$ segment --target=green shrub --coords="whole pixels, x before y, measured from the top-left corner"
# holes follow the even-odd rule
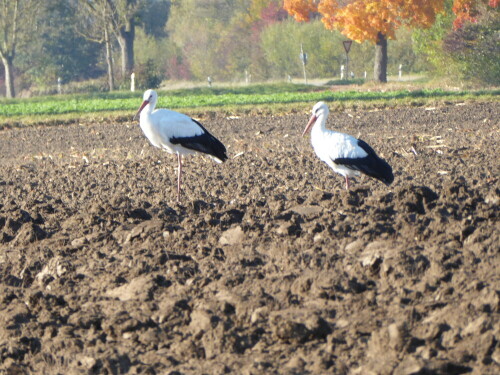
[[[432,66],[435,74],[441,77],[447,77],[455,79],[462,79],[483,84],[499,85],[500,81],[500,45],[497,40],[500,32],[500,19],[498,10],[485,7],[477,23],[467,23],[461,28],[453,31],[453,21],[456,17],[451,10],[451,1],[448,1],[446,13],[439,16],[431,28],[424,30],[416,30],[413,35],[415,52],[426,58]]]
[[[161,83],[163,78],[159,71],[159,70],[153,59],[148,59],[145,64],[137,65],[135,72],[136,82],[136,86],[141,89],[154,89],[159,87]]]
[[[497,11],[477,23],[468,23],[461,28],[450,33],[443,39],[443,50],[455,63],[462,77],[468,80],[478,80],[483,83],[494,85],[500,84],[500,44],[498,41],[498,36],[500,32],[500,18]]]

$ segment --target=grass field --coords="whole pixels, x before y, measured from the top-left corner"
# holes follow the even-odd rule
[[[219,110],[229,113],[261,113],[288,112],[309,107],[312,102],[323,101],[332,102],[333,109],[339,106],[366,105],[382,106],[393,105],[413,105],[431,101],[496,100],[500,92],[498,89],[482,90],[467,90],[457,91],[429,88],[398,89],[385,91],[371,88],[357,88],[347,87],[346,91],[332,90],[331,86],[319,86],[299,84],[261,84],[239,87],[208,87],[160,91],[158,107],[183,110],[188,113]],[[142,92],[123,92],[47,96],[23,99],[0,100],[0,122],[3,126],[27,124],[47,120],[66,120],[72,118],[95,116],[106,117],[131,116],[141,103]]]

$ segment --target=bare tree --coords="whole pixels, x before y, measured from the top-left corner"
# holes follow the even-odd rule
[[[15,96],[14,76],[14,61],[19,43],[27,38],[35,23],[34,18],[37,7],[34,3],[34,0],[0,0],[0,58],[4,67],[5,75],[6,95],[9,99]]]
[[[84,6],[83,9],[90,13],[94,17],[100,21],[95,25],[101,28],[103,37],[109,42],[110,34],[114,35],[120,47],[121,57],[121,68],[122,76],[126,77],[133,71],[134,65],[134,53],[133,49],[135,34],[136,19],[141,7],[149,0],[78,0]],[[111,44],[110,42],[106,46],[107,51]]]
[[[79,0],[79,4],[83,7],[84,13],[83,11],[82,22],[77,28],[77,32],[89,40],[105,45],[106,55],[106,60],[108,79],[108,86],[110,91],[114,90],[115,81],[114,74],[114,66],[112,56],[112,45],[110,35],[110,30],[109,21],[111,12],[106,1],[95,1]]]
[[[135,22],[140,6],[145,2],[140,0],[106,0],[111,10],[111,20],[114,32],[116,36],[121,49],[122,67],[122,73],[123,77],[128,76],[133,71],[134,65],[134,54],[133,47],[135,36]]]

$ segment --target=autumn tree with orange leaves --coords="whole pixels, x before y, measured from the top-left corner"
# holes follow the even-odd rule
[[[298,21],[308,21],[316,14],[320,14],[326,28],[339,30],[345,36],[357,42],[371,41],[376,44],[374,75],[375,80],[381,82],[387,82],[387,39],[395,39],[396,30],[402,26],[415,27],[429,27],[434,23],[437,14],[443,11],[444,0],[284,0],[284,9]]]

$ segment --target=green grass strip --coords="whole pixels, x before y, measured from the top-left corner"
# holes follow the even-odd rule
[[[228,106],[253,106],[298,103],[311,103],[319,101],[336,102],[359,101],[385,101],[410,99],[462,99],[482,97],[494,97],[499,95],[500,90],[464,91],[449,91],[438,89],[400,90],[383,92],[377,91],[333,91],[320,87],[304,85],[280,84],[282,85],[257,85],[238,88],[203,88],[163,91],[159,91],[159,102],[157,107],[174,109],[187,108],[218,108]],[[24,116],[46,116],[66,114],[78,114],[121,111],[135,112],[142,101],[142,93],[119,92],[79,95],[72,95],[50,96],[27,99],[0,100],[0,117],[6,118]]]

